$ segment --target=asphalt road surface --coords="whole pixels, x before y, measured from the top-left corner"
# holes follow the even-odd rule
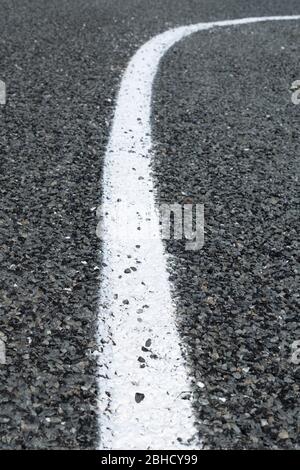
[[[192,407],[196,433],[192,446],[213,449],[299,449],[299,360],[291,359],[295,342],[300,340],[297,266],[299,218],[299,153],[300,107],[291,102],[291,84],[299,79],[300,20],[221,27],[197,32],[172,46],[163,57],[154,83],[151,120],[154,146],[152,169],[158,202],[205,204],[205,242],[202,250],[186,251],[184,241],[166,243],[177,327],[191,390],[188,400]],[[147,40],[171,28],[210,21],[280,15],[300,15],[300,3],[295,0],[91,0],[0,0],[0,79],[7,84],[6,104],[0,107],[0,345],[5,345],[5,357],[0,363],[0,449],[94,449],[99,446],[102,418],[98,399],[103,349],[97,331],[104,248],[96,233],[98,219],[96,214],[103,192],[103,167],[120,83],[129,60]]]

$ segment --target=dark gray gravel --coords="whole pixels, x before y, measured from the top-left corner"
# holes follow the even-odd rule
[[[0,78],[7,83],[8,101],[4,107],[0,106],[0,332],[7,336],[7,366],[0,366],[0,449],[94,448],[96,440],[96,400],[95,327],[100,262],[94,209],[100,201],[101,166],[118,85],[127,61],[138,47],[155,34],[173,26],[207,20],[259,15],[300,13],[297,0],[250,1],[234,0],[50,0],[0,0]],[[180,294],[179,311],[184,336],[189,335],[190,359],[196,372],[207,387],[195,399],[195,407],[202,420],[201,433],[212,446],[295,446],[295,374],[278,352],[278,344],[289,344],[296,312],[292,295],[293,287],[295,205],[295,172],[287,167],[296,156],[299,111],[289,104],[286,86],[296,75],[298,29],[285,27],[269,36],[258,28],[263,47],[258,50],[258,41],[247,43],[252,36],[242,32],[243,48],[230,32],[196,37],[176,48],[166,59],[155,109],[156,122],[155,133],[173,159],[171,166],[162,158],[162,149],[157,154],[157,168],[163,196],[177,197],[183,187],[206,204],[208,233],[205,250],[189,258],[177,248],[177,276],[184,274],[182,281],[176,283]],[[270,120],[258,119],[260,82],[269,87],[262,110],[272,116]],[[225,59],[229,56],[233,72],[243,77],[243,91],[236,79],[229,82]],[[242,150],[243,139],[248,143],[249,128],[253,134],[251,150],[245,156]],[[233,127],[238,119],[244,135],[224,130],[230,121]],[[294,51],[289,62],[276,46],[283,45]],[[244,87],[251,111],[243,112],[241,104]],[[214,399],[217,394],[229,398],[225,406]],[[259,72],[267,60],[270,70],[267,77]],[[278,441],[278,433],[285,430],[290,434],[288,439]],[[233,369],[246,364],[251,368],[248,374]],[[274,217],[273,229],[270,224],[270,198]],[[282,310],[287,314],[278,325],[278,312]],[[262,427],[261,419],[272,419],[271,424]],[[249,228],[242,237],[242,227],[245,222]],[[184,162],[182,179],[176,177]],[[201,400],[209,400],[211,407],[201,405]],[[272,92],[272,86],[281,93],[279,97]],[[220,90],[220,75],[226,81]],[[228,120],[222,119],[227,106]],[[275,168],[273,183],[268,179]],[[214,63],[215,54],[220,54],[220,60]],[[273,62],[272,54],[281,59]],[[247,56],[247,64],[239,62]],[[257,76],[252,77],[255,64]],[[245,193],[249,200],[245,207]]]
[[[293,448],[299,445],[299,421],[300,401],[299,386],[300,368],[290,363],[292,341],[300,339],[299,316],[298,238],[299,228],[299,154],[300,108],[291,103],[289,87],[300,74],[297,53],[300,43],[299,24],[270,24],[226,29],[197,34],[175,46],[165,59],[156,83],[155,104],[153,115],[157,143],[155,165],[160,199],[165,202],[183,202],[187,193],[191,200],[205,205],[205,246],[200,252],[185,251],[182,243],[169,243],[169,251],[174,255],[176,268],[172,276],[178,297],[178,314],[182,334],[187,345],[195,382],[194,405],[199,420],[200,432],[205,444],[214,448]]]

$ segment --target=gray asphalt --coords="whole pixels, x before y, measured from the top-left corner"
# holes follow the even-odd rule
[[[275,1],[210,0],[59,0],[0,0],[0,78],[7,83],[7,104],[0,107],[0,330],[7,338],[7,364],[0,367],[0,449],[86,449],[95,447],[97,432],[95,335],[101,254],[96,232],[97,219],[94,208],[100,203],[102,165],[118,86],[129,57],[150,37],[173,26],[204,21],[251,16],[300,14],[300,4],[295,0]],[[199,436],[209,448],[294,448],[298,446],[297,421],[299,414],[299,369],[289,362],[291,342],[300,338],[297,320],[296,236],[299,213],[297,184],[299,145],[299,107],[291,105],[289,88],[293,80],[300,79],[298,56],[300,35],[298,24],[272,25],[246,27],[197,34],[174,47],[166,56],[155,84],[153,120],[156,149],[154,168],[160,200],[181,201],[184,193],[198,202],[204,202],[206,214],[206,240],[202,252],[185,252],[181,244],[169,244],[176,266],[172,277],[175,285],[181,334],[187,346],[192,378],[205,384],[201,389],[195,385],[194,406],[199,428]]]

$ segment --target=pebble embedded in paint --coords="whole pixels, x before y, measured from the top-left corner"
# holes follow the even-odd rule
[[[137,404],[138,402],[138,404],[144,400],[145,396],[143,393],[141,393],[137,392],[135,395],[135,400]]]

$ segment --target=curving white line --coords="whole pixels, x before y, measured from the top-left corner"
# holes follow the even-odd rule
[[[175,323],[174,309],[163,246],[159,236],[159,218],[155,210],[155,200],[150,166],[151,154],[151,98],[153,82],[161,59],[171,46],[192,33],[216,27],[231,26],[270,21],[299,20],[300,16],[280,16],[241,19],[204,23],[176,28],[154,37],[139,49],[130,61],[121,83],[109,143],[105,157],[104,178],[104,193],[102,207],[101,237],[103,241],[104,266],[100,293],[99,344],[102,351],[99,361],[100,376],[99,381],[100,405],[99,417],[100,439],[99,449],[176,449],[201,447],[199,441],[193,439],[196,434],[191,403],[187,395],[189,383],[182,358],[180,342]],[[142,347],[151,343],[150,352],[142,351]],[[120,235],[124,229],[124,215],[126,215],[126,234]],[[144,236],[152,230],[152,237]]]

